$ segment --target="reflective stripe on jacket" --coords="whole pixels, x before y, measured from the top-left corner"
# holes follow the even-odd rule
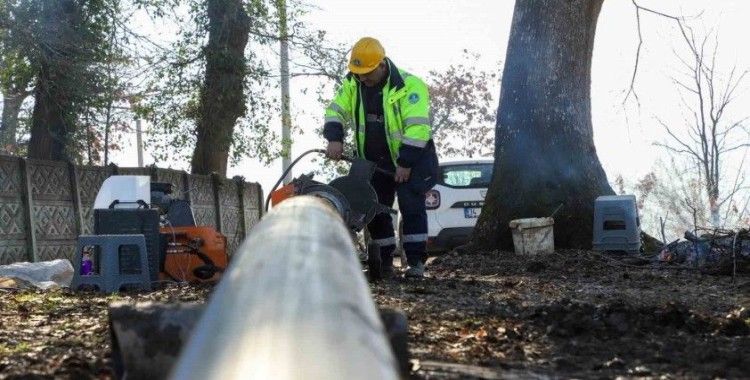
[[[393,163],[405,167],[412,167],[432,137],[429,115],[429,95],[427,86],[421,79],[397,68],[390,59],[386,58],[389,69],[389,75],[383,90],[383,104],[387,141]],[[324,136],[330,141],[342,141],[344,133],[344,127],[353,129],[358,156],[364,157],[364,152],[366,133],[365,113],[360,88],[361,84],[353,74],[349,73],[338,90],[335,97],[325,112]]]

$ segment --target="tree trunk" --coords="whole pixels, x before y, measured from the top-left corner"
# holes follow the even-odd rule
[[[92,150],[93,138],[91,128],[89,121],[89,115],[86,111],[84,122],[84,126],[86,129],[86,136],[87,140],[86,145],[88,163],[89,167],[93,165],[92,156]]]
[[[43,62],[35,92],[35,103],[32,116],[31,137],[29,142],[28,157],[36,159],[57,160],[68,160],[69,156],[66,149],[72,131],[65,119],[66,105],[65,96],[61,94],[57,86],[52,81],[49,65]],[[57,76],[66,76],[61,71]]]
[[[245,112],[244,80],[246,71],[244,52],[248,39],[250,19],[245,11],[241,0],[208,0],[209,40],[205,49],[206,61],[206,77],[200,96],[200,112],[197,128],[197,140],[192,159],[192,172],[196,174],[208,174],[212,172],[226,175],[227,164],[235,123]]]
[[[17,154],[16,136],[18,127],[18,116],[23,102],[28,94],[23,92],[14,92],[10,89],[3,90],[3,100],[2,123],[0,126],[0,153],[9,154]]]
[[[720,206],[718,198],[718,189],[717,191],[717,195],[709,195],[709,200],[710,222],[712,227],[717,228],[722,228],[722,223],[720,213]]]
[[[70,0],[47,0],[40,3],[41,11],[39,36],[40,40],[36,42],[39,46],[37,84],[35,90],[35,102],[32,118],[31,136],[28,151],[28,158],[52,160],[68,160],[70,156],[67,151],[68,143],[74,132],[75,99],[79,96],[85,73],[82,67],[83,63],[80,58],[83,46],[79,36],[81,25],[81,6]]]
[[[715,145],[717,137],[715,133],[711,133],[712,146],[715,148],[710,156],[711,165],[710,170],[706,172],[707,183],[706,184],[706,192],[707,190],[711,226],[715,228],[721,228],[721,223],[720,210],[721,206],[719,198],[719,156],[718,147]],[[713,130],[717,129],[714,125]]]
[[[513,247],[508,221],[519,218],[548,216],[560,205],[564,205],[555,216],[554,234],[556,247],[589,248],[592,244],[593,210],[595,197],[614,194],[598,159],[593,140],[590,97],[591,66],[596,24],[603,0],[517,0],[506,56],[496,130],[495,171],[483,211],[475,229],[473,241],[478,247],[509,249]]]

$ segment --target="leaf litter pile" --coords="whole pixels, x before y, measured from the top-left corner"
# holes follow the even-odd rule
[[[430,260],[427,279],[417,281],[395,280],[371,285],[378,306],[402,309],[408,316],[413,376],[428,379],[464,378],[627,377],[704,378],[708,377],[741,378],[750,373],[750,311],[750,276],[712,276],[689,270],[636,265],[621,258],[584,251],[561,251],[538,258],[496,252],[467,254],[449,253]],[[0,291],[0,378],[111,378],[113,373],[107,324],[107,305],[113,301],[201,302],[210,294],[210,287],[170,286],[160,291],[107,296],[66,291]]]

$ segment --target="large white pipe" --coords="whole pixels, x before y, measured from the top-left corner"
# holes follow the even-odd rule
[[[350,234],[338,214],[321,200],[307,195],[285,200],[257,225],[240,247],[223,278],[211,297],[203,315],[171,375],[174,379],[397,379],[397,365],[362,271]]]

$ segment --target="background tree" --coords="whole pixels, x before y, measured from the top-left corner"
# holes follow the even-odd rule
[[[196,174],[208,174],[215,171],[225,177],[234,128],[237,119],[245,113],[245,99],[243,88],[246,69],[245,50],[249,36],[250,20],[240,0],[207,0],[209,40],[204,52],[206,61],[205,80],[200,93],[200,113],[197,124],[197,140],[192,159],[192,172]]]
[[[35,98],[28,155],[31,158],[59,160],[66,160],[72,157],[68,148],[77,129],[77,116],[84,107],[87,97],[99,93],[102,78],[96,70],[96,65],[102,61],[109,46],[106,38],[112,26],[112,19],[106,14],[107,6],[106,1],[58,0],[41,0],[27,3],[25,17],[20,19],[29,26],[34,42],[33,48],[29,52],[30,60],[36,71]]]
[[[82,109],[77,116],[77,128],[69,148],[72,158],[79,163],[108,165],[110,161],[110,153],[115,150],[119,150],[121,141],[130,130],[130,126],[134,116],[130,102],[138,91],[133,82],[139,77],[138,67],[148,41],[136,34],[131,28],[130,23],[135,17],[135,11],[141,6],[153,7],[148,3],[137,1],[125,1],[115,0],[107,3],[103,11],[110,21],[111,25],[106,35],[101,38],[106,39],[107,49],[103,50],[94,69],[99,77],[96,91],[85,96]]]
[[[148,137],[153,157],[161,161],[193,161],[193,148],[198,141],[197,125],[203,111],[199,95],[206,76],[206,51],[202,46],[207,46],[206,31],[209,25],[206,2],[196,0],[189,3],[188,15],[179,15],[176,22],[184,26],[177,41],[166,49],[153,60],[155,74],[148,82],[138,105],[138,112],[154,126]],[[274,59],[279,40],[278,20],[279,14],[273,11],[277,0],[247,0],[242,4],[250,18],[248,43],[245,52],[245,75],[243,80],[245,99],[245,112],[237,118],[234,129],[225,138],[230,144],[227,165],[232,165],[244,157],[256,158],[268,164],[283,152],[276,126],[281,114],[278,91],[273,91],[280,83],[280,75],[277,70],[278,59]],[[338,71],[337,67],[347,62],[331,58],[340,52],[341,48],[327,40],[325,32],[306,28],[300,20],[309,7],[297,1],[287,1],[287,34],[290,50],[290,78],[315,77],[333,78]],[[292,136],[303,131],[292,124]]]
[[[479,55],[464,51],[464,63],[453,65],[443,72],[431,71],[427,80],[430,89],[432,122],[435,143],[441,157],[491,157],[494,151],[495,100],[493,95],[499,84],[498,74],[474,69],[470,65],[479,59]]]
[[[564,205],[555,216],[555,243],[557,247],[588,248],[592,243],[593,208],[595,198],[601,195],[614,194],[598,159],[593,141],[590,93],[592,56],[596,26],[603,0],[517,0],[515,6],[505,62],[496,131],[494,176],[472,239],[479,247],[512,249],[512,240],[508,222],[515,218],[548,216],[560,205]]]
[[[745,191],[744,158],[738,167],[728,168],[727,161],[735,153],[740,153],[745,158],[750,147],[750,132],[745,124],[749,117],[732,117],[731,109],[736,98],[738,88],[748,72],[740,72],[733,66],[726,74],[722,73],[717,65],[718,39],[709,33],[702,37],[697,37],[692,29],[680,23],[680,30],[688,51],[687,56],[677,55],[683,70],[672,79],[679,92],[683,114],[688,115],[683,121],[683,125],[673,125],[657,116],[657,120],[669,136],[664,142],[656,143],[670,152],[688,160],[688,176],[677,177],[686,181],[698,181],[702,186],[709,215],[710,225],[716,228],[724,227],[725,218],[721,214],[722,209],[726,210],[736,206],[732,204],[738,192]],[[695,204],[691,206],[697,209],[702,215],[705,209]]]
[[[18,154],[17,136],[19,129],[19,114],[24,101],[32,92],[31,84],[34,78],[34,72],[27,58],[23,53],[24,42],[28,41],[28,34],[24,35],[22,30],[15,26],[17,2],[9,0],[0,0],[0,91],[2,91],[3,101],[2,119],[0,125],[0,154]]]
[[[209,135],[210,131],[199,132],[198,124],[220,115],[203,116],[204,111],[210,110],[209,104],[202,101],[206,89],[216,89],[229,83],[215,83],[218,72],[208,76],[209,17],[208,2],[204,0],[193,0],[182,4],[187,8],[185,14],[174,14],[170,21],[182,26],[175,41],[157,52],[149,61],[148,68],[153,73],[143,84],[142,95],[136,105],[137,114],[153,125],[146,138],[152,155],[156,161],[189,162],[202,167],[209,157],[215,167],[197,168],[201,172],[224,171],[228,163],[210,157],[210,150],[224,148],[205,144],[198,148],[199,133],[202,139],[222,140],[222,144],[229,144],[228,160],[230,164],[245,156],[257,157],[269,161],[277,156],[268,142],[274,140],[275,136],[269,126],[276,108],[272,99],[268,97],[270,70],[263,54],[274,37],[269,30],[268,4],[261,0],[254,0],[241,3],[249,24],[247,34],[249,48],[243,50],[244,57],[240,60],[235,51],[227,55],[228,60],[220,62],[221,57],[214,55],[213,71],[219,65],[242,64],[244,68],[224,66],[241,87],[243,99],[231,99],[235,121],[231,130],[225,128],[221,133]],[[237,12],[224,16],[237,18]],[[215,40],[215,44],[223,41]]]
[[[693,175],[693,167],[684,168],[673,159],[666,162],[659,160],[656,164],[654,170],[639,179],[627,193],[636,194],[642,228],[654,231],[661,231],[663,222],[665,239],[668,242],[682,236],[686,230],[693,230],[695,226],[706,226],[708,221],[705,204],[705,199],[702,195],[703,187],[699,179]],[[680,181],[675,181],[674,177],[681,177]]]
[[[29,87],[33,78],[33,73],[24,57],[16,53],[10,53],[0,58],[0,65],[7,70],[0,78],[0,83],[3,99],[2,121],[0,125],[0,153],[7,154],[18,154],[19,152],[17,137],[19,130],[19,115],[24,102],[32,92],[33,88]]]
[[[750,222],[750,187],[745,185],[745,164],[750,146],[746,112],[735,106],[740,95],[738,90],[748,71],[739,71],[735,65],[728,70],[720,70],[717,61],[719,49],[718,35],[710,31],[699,37],[690,25],[690,19],[701,20],[703,12],[694,17],[676,16],[645,7],[633,0],[637,18],[639,41],[631,83],[626,100],[631,96],[638,101],[635,85],[642,42],[640,30],[642,14],[655,16],[673,23],[679,33],[681,46],[673,50],[680,65],[672,79],[680,99],[680,109],[685,116],[679,121],[666,120],[657,115],[656,120],[666,133],[666,138],[655,144],[664,148],[671,156],[668,164],[659,160],[654,171],[643,177],[635,187],[635,192],[643,199],[640,203],[664,220],[666,228],[678,236],[691,227],[741,228]],[[653,218],[643,217],[646,224]],[[644,182],[650,186],[641,186]]]
[[[36,158],[65,158],[81,163],[106,164],[109,151],[117,147],[133,116],[129,102],[138,91],[143,77],[150,73],[145,64],[155,44],[134,30],[134,18],[142,21],[144,16],[163,18],[166,10],[176,5],[176,0],[98,0],[94,1],[0,0],[0,83],[4,92],[3,123],[0,135],[3,147],[12,147],[14,143],[18,143],[11,153],[19,154],[28,151]],[[33,117],[19,119],[19,109],[28,93],[34,93],[33,111],[22,109]]]

